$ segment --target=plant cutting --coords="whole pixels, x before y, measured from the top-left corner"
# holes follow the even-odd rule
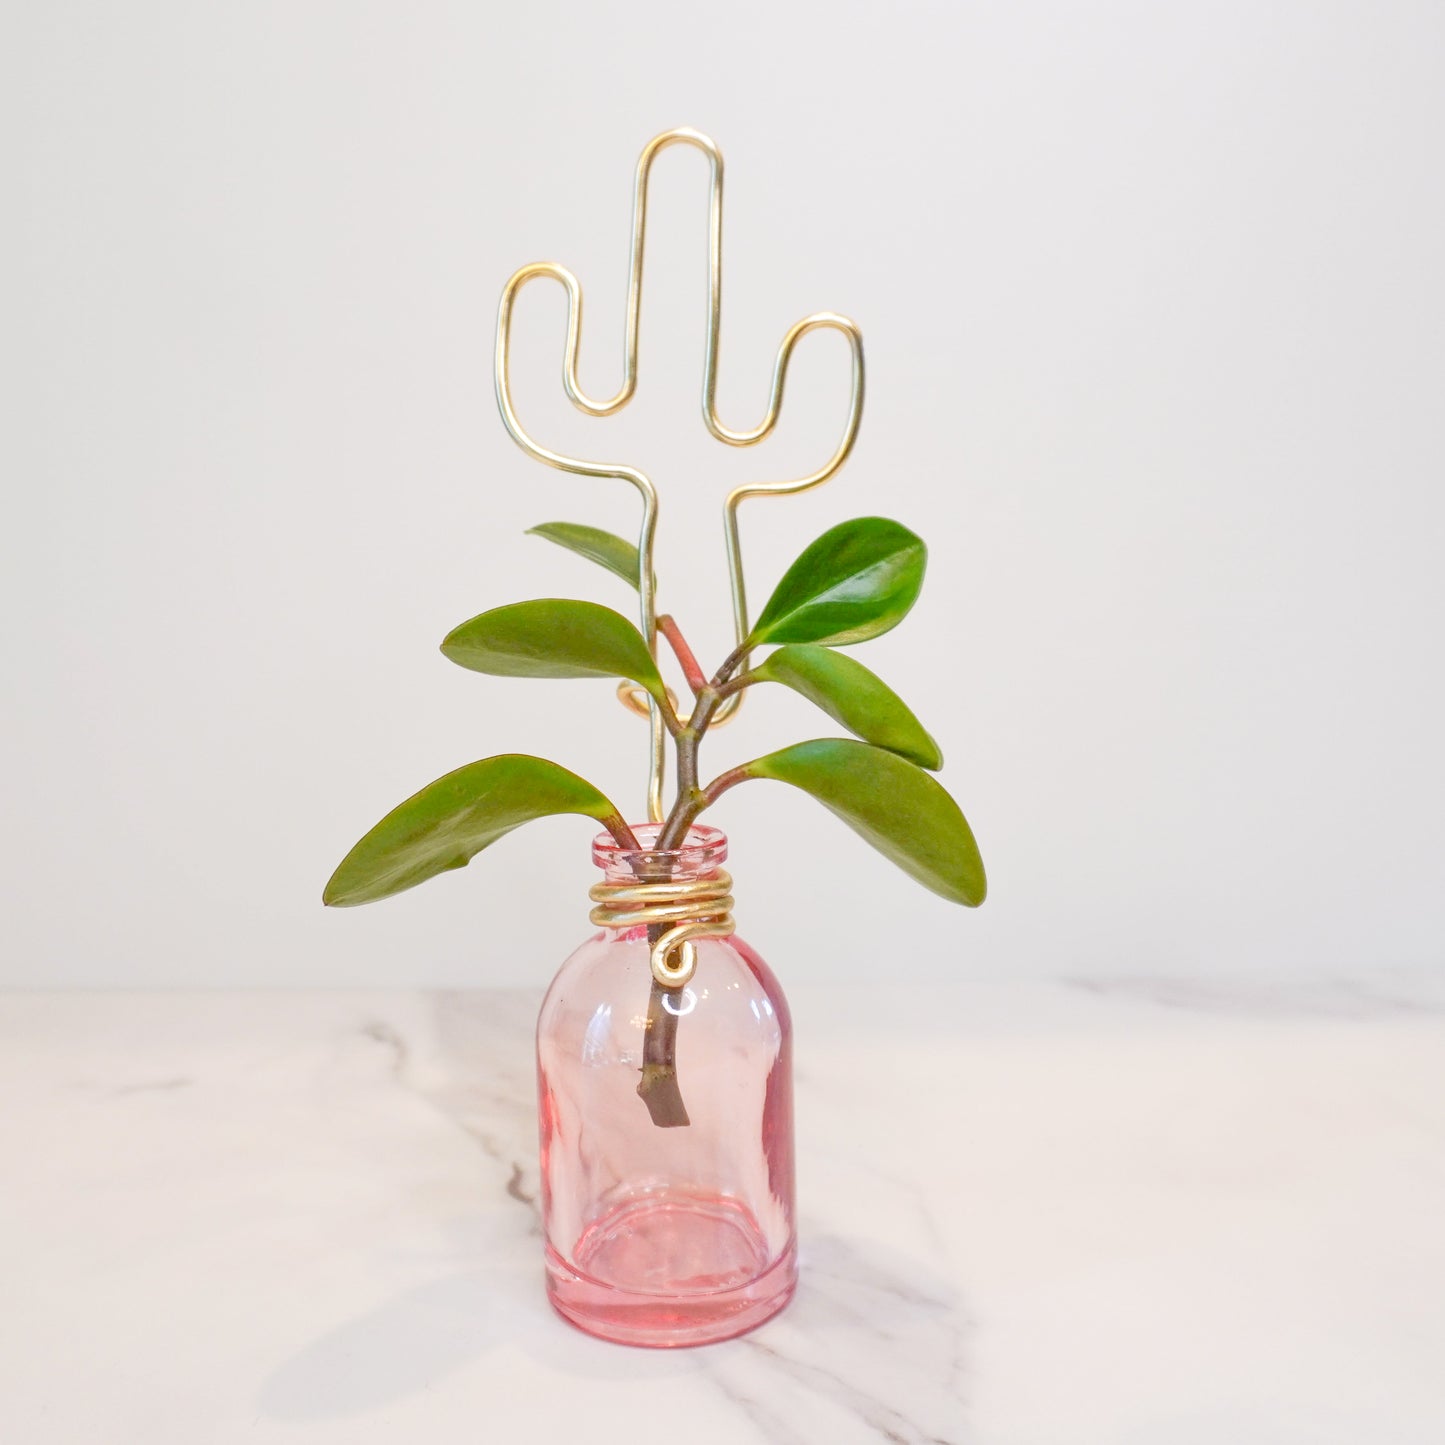
[[[538,1030],[539,1112],[549,1296],[566,1318],[608,1339],[652,1345],[699,1344],[751,1329],[786,1303],[795,1283],[790,1019],[774,975],[735,932],[724,834],[701,820],[739,784],[771,779],[811,796],[932,893],[971,908],[985,899],[985,869],[963,811],[933,775],[943,765],[939,746],[899,695],[848,650],[898,626],[919,598],[927,560],[924,541],[900,522],[869,515],[840,523],[808,545],[780,579],[754,622],[747,621],[736,508],[745,495],[815,486],[840,467],[851,447],[862,399],[862,348],[851,322],[827,312],[797,324],[780,347],[768,417],[749,433],[722,428],[713,405],[719,282],[721,159],[705,136],[678,130],[654,139],[638,164],[624,390],[607,403],[592,402],[575,383],[581,291],[564,267],[524,267],[509,282],[499,315],[497,385],[503,420],[525,451],[565,470],[629,480],[643,495],[644,517],[638,544],[590,526],[551,521],[532,532],[610,571],[638,595],[641,625],[589,599],[544,598],[495,607],[453,628],[440,647],[451,662],[489,676],[612,680],[625,703],[651,720],[647,820],[636,822],[599,789],[558,762],[522,753],[501,753],[448,772],[387,813],[344,857],[323,892],[331,907],[372,903],[459,868],[513,829],[540,817],[575,813],[602,825],[592,851],[605,879],[592,889],[594,935],[565,962],[543,1004]],[[793,343],[809,330],[828,325],[849,335],[855,362],[853,402],[844,439],[826,468],[794,483],[755,484],[735,490],[725,509],[737,644],[711,672],[700,664],[676,617],[656,611],[656,489],[636,469],[564,457],[533,442],[514,413],[507,377],[507,349],[515,291],[538,274],[563,281],[571,302],[565,376],[574,403],[598,415],[624,404],[635,384],[636,326],[648,175],[654,154],[675,141],[698,146],[713,161],[712,289],[703,411],[715,436],[748,446],[772,430]],[[709,775],[702,765],[703,741],[765,683],[803,695],[850,736],[811,738]],[[669,647],[691,699],[684,708],[659,668],[659,639]],[[665,744],[671,743],[673,795],[663,798]]]

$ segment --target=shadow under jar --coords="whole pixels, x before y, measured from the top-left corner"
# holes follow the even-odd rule
[[[796,1283],[790,1017],[784,995],[767,965],[740,937],[698,939],[696,972],[683,988],[654,991],[647,926],[605,928],[568,957],[542,1003],[537,1034],[542,1200],[549,1299],[564,1317],[588,1332],[611,1341],[660,1347],[695,1345],[726,1339],[755,1328],[788,1303]],[[594,840],[593,857],[610,883],[634,883],[644,877],[688,881],[715,877],[727,855],[727,837],[718,829],[695,825],[678,850],[651,850],[659,825],[636,827],[642,851],[626,850],[605,833]],[[638,1091],[651,1030],[655,1061],[661,1034],[673,1031],[677,1089],[688,1123],[659,1127]]]

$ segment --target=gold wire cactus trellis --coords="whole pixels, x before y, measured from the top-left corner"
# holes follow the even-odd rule
[[[567,395],[579,411],[598,417],[614,414],[630,402],[637,385],[638,340],[650,171],[657,154],[672,145],[690,145],[706,154],[710,168],[708,302],[702,394],[702,420],[713,437],[733,447],[750,447],[770,436],[778,421],[791,356],[799,340],[813,330],[830,329],[843,333],[852,353],[850,403],[842,434],[831,456],[818,470],[791,480],[747,482],[733,489],[725,499],[723,516],[736,637],[740,647],[748,636],[749,627],[738,517],[740,505],[748,496],[795,494],[823,484],[839,470],[852,450],[860,423],[864,392],[864,361],[861,331],[850,318],[833,312],[817,312],[795,323],[783,336],[775,356],[769,400],[762,421],[752,429],[732,430],[718,416],[716,397],[721,312],[723,157],[715,142],[699,131],[684,126],[658,134],[642,150],[635,172],[622,384],[611,398],[596,401],[582,390],[577,373],[582,324],[582,289],[574,273],[557,262],[537,262],[519,268],[506,283],[499,305],[495,355],[495,390],[500,413],[510,435],[528,455],[553,467],[580,475],[628,481],[642,495],[643,511],[639,537],[641,630],[655,658],[658,652],[653,558],[659,510],[658,488],[642,470],[622,463],[591,461],[562,454],[535,441],[518,418],[511,395],[510,350],[513,307],[520,291],[531,280],[547,276],[561,283],[568,294],[568,321],[561,378]],[[666,731],[657,701],[646,699],[650,730],[648,810],[651,821],[662,821]],[[742,700],[740,692],[720,705],[714,723],[734,715]],[[624,683],[618,693],[631,709],[642,711],[636,690]]]

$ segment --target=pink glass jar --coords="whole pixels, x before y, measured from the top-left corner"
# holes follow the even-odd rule
[[[567,958],[543,1000],[537,1034],[542,1198],[549,1298],[562,1315],[591,1334],[623,1343],[667,1347],[723,1340],[756,1327],[787,1304],[796,1284],[790,1018],[784,995],[767,965],[738,936],[697,940],[697,971],[683,989],[662,989],[651,977],[647,928],[605,928]],[[635,882],[642,871],[688,881],[714,876],[727,856],[727,837],[716,829],[696,825],[678,850],[629,852],[604,833],[595,840],[592,855],[610,882]],[[656,1069],[660,1057],[676,1062],[672,1107],[649,1106],[638,1093],[645,1060]],[[645,848],[657,838],[656,824],[634,829]],[[652,1114],[687,1122],[659,1126]]]

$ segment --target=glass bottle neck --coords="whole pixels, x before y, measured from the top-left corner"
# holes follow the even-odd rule
[[[607,883],[624,883],[646,878],[689,881],[707,878],[716,874],[728,856],[728,837],[719,829],[696,823],[690,828],[681,846],[675,849],[657,850],[652,846],[661,830],[661,823],[635,824],[633,830],[642,846],[637,850],[623,848],[610,834],[602,833],[593,841],[592,860],[603,870]]]

